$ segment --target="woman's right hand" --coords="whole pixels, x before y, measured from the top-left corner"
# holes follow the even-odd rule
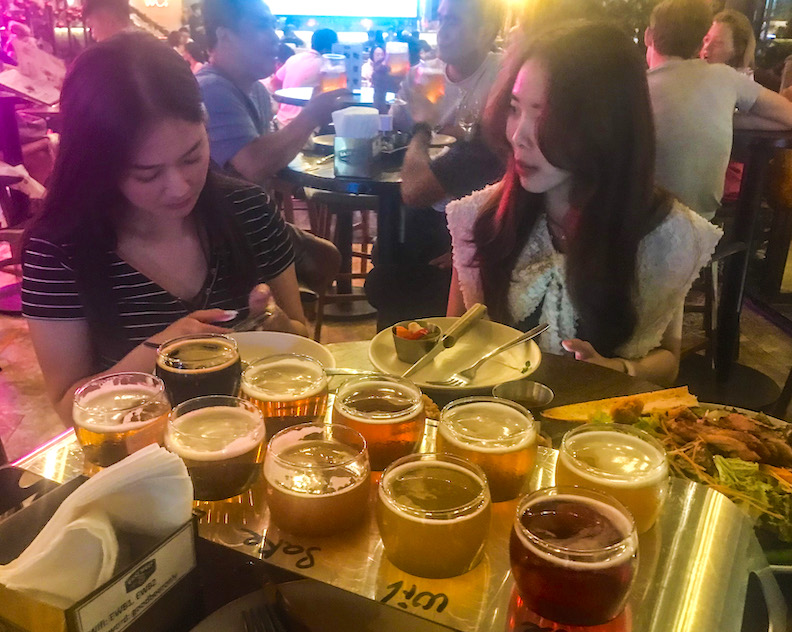
[[[161,332],[150,338],[149,342],[160,344],[179,337],[196,334],[215,333],[222,334],[230,332],[230,329],[219,326],[213,323],[229,321],[236,317],[236,312],[219,309],[208,309],[206,310],[198,310],[176,321]]]

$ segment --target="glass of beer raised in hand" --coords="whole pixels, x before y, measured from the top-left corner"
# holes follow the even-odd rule
[[[638,534],[650,529],[656,521],[668,490],[669,472],[664,448],[655,438],[640,429],[620,424],[588,424],[570,431],[563,437],[556,466],[555,479],[556,485],[572,485],[590,488],[611,495],[624,505],[634,517]]]
[[[241,362],[236,343],[232,338],[218,334],[196,334],[177,338],[164,343],[157,349],[156,373],[163,381],[172,404],[177,405],[189,399],[206,395],[237,395],[241,372]]]
[[[183,459],[193,483],[195,499],[212,501],[233,497],[247,490],[255,481],[259,474],[264,454],[265,427],[259,410],[247,401],[234,397],[218,395],[212,395],[189,400],[174,408],[171,414],[165,438],[166,448]]]
[[[430,102],[436,104],[445,94],[445,69],[441,66],[427,64],[420,66],[416,76],[416,89]]]
[[[405,42],[392,41],[386,43],[386,57],[385,64],[389,67],[391,75],[399,77],[405,77],[410,70],[409,45]]]
[[[322,64],[320,72],[320,81],[319,88],[320,92],[326,92],[347,88],[346,59],[345,55],[338,54],[322,54]]]
[[[608,495],[582,488],[562,487],[542,489],[527,496],[519,503],[510,539],[510,562],[517,588],[529,610],[553,622],[570,625],[591,626],[603,624],[617,617],[625,607],[636,572],[638,540],[632,518],[623,505]]]
[[[411,453],[422,436],[425,419],[425,410],[420,389],[407,379],[382,375],[350,379],[340,386],[336,395],[333,411],[333,422],[347,425],[356,430],[366,439],[372,470],[381,471],[396,459]]]
[[[442,454],[412,454],[397,460],[384,471],[379,486],[377,505],[377,519],[385,553],[388,559],[401,570],[420,577],[441,578],[457,576],[474,568],[482,558],[490,524],[491,502],[485,474],[474,464],[452,455]]]
[[[437,437],[437,450],[456,455],[476,463],[486,474],[493,503],[510,500],[518,497],[535,464],[537,449],[536,445],[537,433],[536,424],[531,413],[519,405],[507,400],[491,397],[470,397],[451,402],[442,410]]]
[[[282,354],[259,359],[248,366],[243,373],[242,382],[242,395],[259,408],[265,420],[268,436],[272,436],[284,428],[302,423],[318,422],[322,420],[326,411],[328,394],[327,379],[322,364],[307,356],[295,354]]]
[[[365,441],[360,434],[348,427],[336,424],[302,424],[285,429],[274,436],[268,444],[264,468],[267,485],[266,496],[272,519],[281,528],[290,533],[312,535],[331,535],[353,527],[363,520],[368,507],[370,470]]]
[[[147,373],[126,372],[100,376],[90,381],[78,389],[74,394],[73,415],[76,435],[86,459],[90,464],[105,467],[113,464],[146,445],[162,442],[170,406],[162,380]]]

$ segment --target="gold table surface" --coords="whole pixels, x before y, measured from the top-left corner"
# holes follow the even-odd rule
[[[203,514],[198,528],[201,536],[270,563],[461,631],[531,629],[523,624],[509,567],[508,542],[517,500],[493,504],[491,527],[483,561],[472,571],[452,579],[422,579],[400,571],[385,558],[372,510],[367,521],[354,531],[327,538],[294,537],[270,524],[261,481],[246,493],[226,501],[196,503],[196,509]],[[627,611],[616,628],[637,632],[740,631],[749,576],[753,571],[764,580],[772,619],[785,626],[786,610],[749,520],[728,498],[706,487],[675,478],[657,525],[640,537],[638,573]],[[72,431],[68,431],[14,464],[49,479],[62,483],[82,473],[83,456]],[[328,345],[340,367],[369,368],[361,342]],[[556,450],[540,448],[537,467],[525,491],[547,486],[553,483]],[[421,448],[432,448],[431,424]]]

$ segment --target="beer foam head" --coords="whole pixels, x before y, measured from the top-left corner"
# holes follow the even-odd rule
[[[659,446],[637,435],[604,428],[571,433],[565,437],[559,455],[565,466],[585,479],[615,487],[642,487],[661,482],[668,477],[668,468],[664,450]]]
[[[242,389],[246,396],[261,401],[294,401],[319,394],[327,387],[327,379],[320,363],[306,356],[288,355],[263,359],[254,363],[243,372]]]
[[[165,442],[168,449],[184,459],[198,461],[211,461],[224,460],[242,455],[254,449],[264,440],[265,430],[263,420],[255,409],[227,406],[211,406],[193,410],[171,420],[166,435]]]
[[[79,389],[75,395],[73,410],[73,419],[76,424],[96,432],[106,433],[133,430],[147,425],[169,411],[170,407],[163,393],[163,385],[160,379],[147,374],[127,373],[120,373],[100,377],[88,383]]]
[[[384,473],[379,486],[379,494],[381,501],[402,515],[420,523],[433,524],[466,520],[480,513],[490,506],[490,499],[485,475],[474,465],[457,458],[444,455],[442,459],[406,457],[389,467]]]
[[[343,385],[339,389],[335,399],[335,406],[344,418],[364,423],[394,424],[414,418],[424,407],[420,389],[408,381],[400,378],[390,378],[368,377],[360,379],[351,380]]]
[[[637,538],[632,520],[626,513],[602,500],[581,495],[560,493],[550,496],[538,496],[534,499],[519,505],[514,532],[524,547],[535,555],[555,565],[582,570],[595,570],[609,568],[626,562],[637,553]],[[566,505],[582,506],[605,519],[611,528],[615,528],[618,535],[616,541],[609,535],[599,538],[596,526],[589,523],[572,524],[567,521],[580,519],[581,511],[559,511]],[[535,511],[543,520],[542,528],[532,529],[523,522],[524,517],[538,505],[543,506]],[[554,537],[546,524],[547,516],[558,516],[559,521],[566,520],[560,527],[560,537]]]
[[[511,405],[496,401],[492,398],[480,398],[472,401],[449,405],[442,413],[439,430],[444,439],[466,449],[484,452],[509,452],[525,448],[536,443],[536,425],[529,412]]]
[[[197,373],[220,370],[229,366],[240,360],[236,344],[233,339],[220,335],[198,335],[187,336],[170,341],[162,345],[157,355],[157,364],[164,370],[177,373]]]

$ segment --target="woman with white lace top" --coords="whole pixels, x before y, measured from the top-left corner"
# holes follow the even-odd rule
[[[542,350],[553,353],[572,352],[576,358],[660,383],[672,383],[678,371],[684,298],[702,266],[708,261],[722,233],[666,193],[653,188],[654,133],[643,58],[631,40],[614,26],[587,22],[558,27],[535,38],[528,47],[514,84],[506,129],[513,156],[503,181],[447,206],[447,218],[453,241],[454,272],[448,314],[459,315],[474,302],[485,302],[493,319],[523,329],[547,321],[551,328],[538,340]]]

